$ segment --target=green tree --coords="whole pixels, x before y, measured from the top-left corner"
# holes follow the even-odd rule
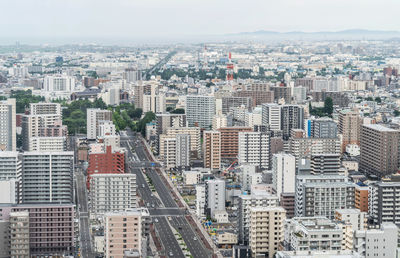
[[[396,117],[400,116],[400,111],[398,110],[394,110],[394,112],[393,112],[395,117]]]
[[[175,114],[185,114],[185,110],[183,108],[180,108],[176,109],[170,112],[170,113]]]
[[[377,103],[381,103],[382,101],[383,100],[379,97],[376,97],[375,100]]]
[[[330,116],[332,115],[333,111],[333,101],[331,97],[327,97],[324,102],[324,105],[323,112]]]

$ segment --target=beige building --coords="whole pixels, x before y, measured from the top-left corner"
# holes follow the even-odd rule
[[[250,215],[250,229],[249,233],[250,239],[249,244],[254,258],[258,255],[264,255],[267,257],[272,258],[278,250],[279,244],[283,241],[284,237],[284,222],[286,218],[286,212],[284,208],[280,207],[257,207],[255,208],[251,208]]]
[[[10,212],[10,251],[11,257],[26,258],[30,258],[30,245],[29,222],[29,211],[23,211],[21,212]]]
[[[124,212],[118,213],[109,213],[105,214],[105,226],[104,230],[105,244],[105,258],[124,258],[124,251],[132,249],[141,252],[142,250],[142,216],[141,211],[135,210],[133,211]]]
[[[360,145],[360,130],[362,122],[362,120],[359,115],[357,111],[348,110],[344,110],[339,113],[339,117],[338,130],[341,135],[342,133],[342,144],[341,149],[343,153],[346,149],[346,145],[353,144]]]
[[[190,136],[190,151],[195,154],[195,157],[199,155],[201,151],[200,128],[198,127],[171,127],[166,129],[166,135],[170,137],[176,137],[176,135],[181,134],[186,134]]]
[[[176,137],[163,134],[159,136],[159,156],[160,158],[164,163],[167,169],[174,168],[176,165]]]
[[[397,173],[398,169],[399,138],[400,131],[376,124],[371,124],[361,126],[360,145],[361,152],[359,164],[359,171],[369,175],[380,177]]]
[[[207,168],[216,169],[220,169],[221,161],[221,133],[218,131],[204,131],[203,134],[203,141],[204,163],[204,167]]]

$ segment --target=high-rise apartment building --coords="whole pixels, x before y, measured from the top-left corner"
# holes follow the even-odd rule
[[[283,133],[283,138],[286,140],[290,137],[292,128],[293,129],[304,129],[304,109],[302,106],[298,105],[283,105],[281,108],[281,129]]]
[[[266,192],[260,192],[258,193],[253,193],[250,195],[240,195],[239,198],[238,221],[239,235],[239,239],[240,243],[245,244],[245,245],[249,243],[249,231],[251,226],[250,222],[250,218],[251,214],[250,215],[251,208],[262,207],[276,207],[280,204],[277,196]]]
[[[71,76],[66,76],[64,75],[60,76],[52,76],[52,75],[44,77],[43,88],[46,92],[72,92],[75,88],[75,78]]]
[[[281,130],[281,106],[275,103],[271,103],[269,104],[263,104],[262,107],[262,124],[264,125],[268,125],[271,131],[277,131]]]
[[[122,212],[109,213],[105,214],[104,242],[105,246],[105,258],[124,258],[125,251],[130,250],[134,250],[138,252],[141,257],[144,252],[144,249],[148,247],[144,243],[145,240],[143,234],[144,230],[144,220],[145,222],[143,211],[134,209],[133,210]]]
[[[259,255],[263,255],[263,257],[273,258],[278,250],[280,244],[284,239],[284,222],[286,218],[286,211],[281,207],[255,207],[250,209],[250,217],[249,240],[249,245],[253,255],[253,257],[257,257]]]
[[[370,124],[361,126],[360,141],[360,154],[359,171],[369,175],[381,177],[395,173],[398,171],[398,164],[399,142],[400,131],[395,130],[378,124]]]
[[[355,190],[355,208],[359,209],[362,212],[368,212],[368,205],[369,187],[367,186],[362,186],[356,185]]]
[[[41,102],[37,103],[30,103],[29,114],[34,115],[41,115],[56,114],[60,115],[62,114],[61,109],[61,105],[58,103],[44,102]]]
[[[8,100],[0,101],[0,151],[16,151],[16,99],[6,99]]]
[[[239,145],[239,133],[242,132],[251,132],[253,128],[249,127],[242,127],[236,126],[238,127],[231,127],[219,128],[218,130],[221,134],[221,158],[224,159],[236,159],[238,155]]]
[[[110,212],[116,212],[123,211],[137,207],[137,202],[136,189],[137,187],[135,174],[96,174],[92,176],[90,183],[90,192],[89,194],[91,202],[91,214],[100,215]]]
[[[180,134],[176,135],[176,167],[181,168],[188,167],[190,164],[190,135],[188,134]]]
[[[343,209],[354,208],[355,192],[355,184],[348,182],[348,178],[342,175],[334,174],[322,175],[298,174],[296,177],[295,210],[295,217],[302,217],[325,216],[329,218],[334,218],[334,213],[336,209]]]
[[[87,111],[87,138],[90,139],[96,139],[99,134],[99,124],[101,120],[113,121],[112,120],[112,112],[109,110],[102,110],[98,108],[88,108]]]
[[[22,155],[22,166],[21,189],[21,203],[47,203],[51,202],[60,203],[73,203],[73,182],[74,160],[74,152],[24,152]]]
[[[258,166],[260,168],[268,169],[271,164],[270,139],[270,132],[239,132],[239,145],[238,160],[240,164],[249,164]]]
[[[352,144],[360,145],[360,133],[362,122],[362,120],[357,111],[346,110],[339,112],[339,116],[338,131],[342,136],[342,149],[341,147],[342,152],[344,152],[346,148],[347,145]]]
[[[87,188],[91,187],[89,183],[92,175],[97,174],[121,174],[125,173],[125,153],[124,149],[112,150],[112,146],[106,146],[104,150],[102,147],[99,151],[90,151],[89,156],[89,166],[87,170],[88,177],[87,178]]]
[[[212,96],[188,95],[186,98],[186,115],[189,127],[195,126],[203,128],[207,130],[212,127],[212,120],[215,113],[215,98]]]
[[[322,251],[322,250],[326,251],[333,250],[338,251],[342,249],[343,233],[343,228],[325,217],[296,217],[285,222],[284,229],[284,246],[286,250],[303,251]]]
[[[201,143],[200,128],[198,127],[171,127],[166,129],[166,135],[169,137],[175,137],[178,135],[186,134],[190,136],[190,150],[192,155],[196,157],[200,156],[202,146]]]
[[[320,119],[316,119],[308,120],[307,128],[308,134],[309,137],[318,138],[337,138],[338,130],[337,125],[332,119],[328,118],[318,118]]]
[[[18,179],[19,180],[21,176],[22,169],[22,165],[21,156],[18,152],[12,151],[0,151],[0,180]]]
[[[226,197],[225,190],[225,181],[223,180],[218,179],[215,179],[211,180],[207,180],[205,186],[205,195],[206,193],[205,200],[205,213],[210,217],[214,218],[215,212],[220,211],[225,211],[225,195]]]
[[[295,157],[292,155],[283,153],[279,153],[272,156],[272,182],[276,192],[277,196],[280,197],[282,193],[290,193],[295,194],[295,176],[296,172]]]
[[[203,157],[204,167],[207,168],[216,169],[220,169],[221,163],[221,133],[218,131],[204,131],[203,134]]]
[[[177,149],[176,142],[176,137],[163,134],[159,136],[159,155],[160,159],[164,162],[164,164],[168,169],[175,168],[176,166],[176,153]]]
[[[18,212],[11,212],[9,220],[10,222],[10,257],[14,257],[29,258],[30,256],[30,242],[29,219],[29,213],[26,211],[22,211]]]
[[[384,181],[380,182],[373,183],[369,185],[369,205],[368,209],[369,217],[374,225],[379,225],[385,222],[390,222],[400,226],[400,213],[398,210],[398,203],[400,203],[400,182],[390,181]]]

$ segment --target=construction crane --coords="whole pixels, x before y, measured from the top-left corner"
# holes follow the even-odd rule
[[[223,175],[225,176],[233,166],[233,165],[237,163],[239,161],[236,159],[229,165],[231,166],[227,167],[224,171],[223,169]]]

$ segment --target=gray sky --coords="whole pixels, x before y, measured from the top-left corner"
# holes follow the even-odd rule
[[[136,38],[172,36],[222,34],[260,30],[285,31],[331,31],[347,29],[400,30],[400,21],[399,16],[400,0],[0,0],[1,11],[0,20],[0,36],[7,38],[22,38],[83,37],[101,37]]]

